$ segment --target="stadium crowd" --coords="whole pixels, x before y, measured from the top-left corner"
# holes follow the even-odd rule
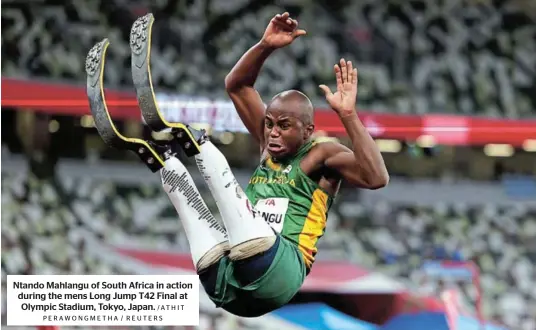
[[[106,36],[112,43],[107,60],[106,79],[108,87],[124,88],[131,86],[129,36],[131,25],[137,17],[149,11],[155,15],[152,64],[153,83],[161,90],[167,89],[183,95],[225,97],[223,85],[224,77],[240,55],[260,38],[267,21],[283,7],[291,12],[308,32],[308,36],[289,48],[275,54],[264,68],[265,73],[256,86],[264,97],[274,95],[282,90],[297,88],[318,100],[323,100],[318,85],[332,80],[332,65],[342,56],[359,64],[360,76],[359,106],[372,111],[395,111],[405,113],[433,112],[475,114],[491,116],[526,117],[532,115],[536,105],[536,96],[532,91],[536,81],[536,26],[534,22],[534,2],[515,0],[465,1],[419,0],[403,2],[393,0],[339,1],[318,1],[312,2],[279,1],[277,7],[268,1],[221,1],[217,0],[181,1],[138,1],[132,3],[121,0],[75,1],[60,6],[46,0],[38,2],[11,2],[3,8],[2,68],[4,76],[37,77],[74,82],[84,81],[84,59],[92,45]]]
[[[152,67],[153,82],[159,89],[185,95],[224,98],[223,78],[240,55],[259,38],[268,20],[283,7],[297,17],[309,35],[269,60],[262,78],[256,86],[264,97],[295,87],[312,96],[315,105],[320,105],[321,94],[317,86],[332,80],[332,65],[342,56],[356,62],[360,71],[359,106],[370,111],[420,114],[429,112],[525,118],[535,115],[536,103],[536,30],[534,1],[391,0],[337,1],[279,1],[276,7],[268,1],[240,0],[156,1],[98,0],[69,2],[61,6],[51,0],[10,2],[2,7],[2,76],[52,80],[78,84],[85,80],[84,65],[86,54],[93,44],[107,36],[111,41],[106,70],[106,87],[125,88],[131,86],[129,35],[131,25],[137,17],[149,11],[155,15]],[[468,305],[474,305],[476,290],[472,282],[433,280],[423,274],[421,266],[429,251],[451,253],[480,266],[484,315],[513,329],[536,330],[536,209],[513,204],[505,206],[489,205],[472,206],[438,203],[419,207],[417,203],[364,205],[349,193],[338,200],[329,217],[327,235],[321,240],[319,258],[342,259],[382,271],[395,278],[405,280],[410,289],[437,296],[444,287],[455,285],[464,295]],[[106,244],[135,243],[152,248],[186,251],[188,245],[175,211],[157,183],[128,184],[112,178],[108,180],[82,179],[63,175],[47,180],[37,180],[20,173],[2,171],[2,289],[4,294],[6,274],[118,274],[129,272],[119,264],[112,264],[89,252],[84,239],[89,235]],[[204,329],[225,328],[224,315],[204,310]],[[206,196],[209,207],[216,212],[214,201]],[[200,184],[202,195],[209,192]]]
[[[397,279],[405,281],[410,289],[436,296],[447,286],[455,285],[464,294],[468,305],[474,306],[476,288],[471,282],[445,279],[438,281],[427,280],[420,269],[428,251],[439,248],[448,251],[456,251],[479,266],[483,293],[483,309],[486,316],[515,329],[533,329],[536,324],[536,291],[532,283],[536,275],[536,249],[534,245],[536,237],[536,210],[513,205],[508,207],[496,207],[491,205],[469,208],[459,205],[438,205],[430,207],[384,204],[369,207],[345,199],[337,203],[330,215],[327,233],[320,243],[319,258],[345,259],[363,266],[380,270]],[[2,276],[5,281],[5,274],[106,274],[127,272],[119,265],[107,263],[86,250],[83,238],[89,235],[100,240],[106,245],[138,244],[144,247],[187,252],[187,242],[175,212],[157,182],[137,185],[92,179],[76,179],[64,176],[56,180],[26,180],[24,175],[6,175],[2,181]],[[217,212],[207,189],[199,185],[210,208]]]

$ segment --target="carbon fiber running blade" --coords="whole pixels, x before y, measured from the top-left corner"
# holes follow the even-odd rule
[[[130,36],[131,60],[131,70],[139,107],[143,117],[148,126],[154,131],[158,132],[168,128],[173,128],[173,134],[179,142],[188,156],[192,156],[200,152],[200,148],[198,142],[198,137],[184,123],[171,123],[166,121],[158,106],[152,81],[150,64],[151,58],[151,51],[152,29],[154,19],[153,15],[150,13],[146,15],[138,18],[132,25]]]
[[[114,148],[124,150],[130,150],[136,153],[154,173],[164,166],[163,160],[149,143],[140,139],[124,137],[116,128],[112,120],[108,110],[105,98],[103,82],[104,78],[104,69],[107,49],[110,41],[106,38],[93,46],[89,52],[86,59],[85,68],[87,76],[87,83],[86,90],[90,107],[98,133],[107,145]]]

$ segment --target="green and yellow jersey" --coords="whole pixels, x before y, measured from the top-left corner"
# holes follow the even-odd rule
[[[310,141],[300,148],[297,154],[291,159],[276,163],[268,156],[262,160],[250,179],[246,194],[250,201],[255,207],[256,211],[260,212],[265,221],[270,224],[273,229],[287,239],[297,245],[302,254],[307,268],[310,269],[314,262],[317,251],[317,242],[323,235],[326,227],[327,215],[333,201],[333,196],[330,195],[301,170],[300,163],[316,142]]]

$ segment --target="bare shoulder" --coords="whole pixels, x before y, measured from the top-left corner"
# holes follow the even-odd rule
[[[351,152],[351,150],[347,147],[342,144],[335,139],[320,139],[314,141],[311,149],[311,153],[317,153],[319,158],[321,158],[324,160],[332,156],[341,152]]]
[[[313,145],[307,155],[303,159],[301,163],[301,167],[304,172],[309,173],[316,171],[324,167],[325,161],[329,158],[338,153],[345,151],[349,151],[349,149],[337,141],[330,139],[318,139],[313,142]]]

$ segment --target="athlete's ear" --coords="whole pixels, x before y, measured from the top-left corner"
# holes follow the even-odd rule
[[[306,126],[304,134],[304,138],[305,140],[309,139],[312,135],[314,131],[315,126],[313,125],[315,124],[310,124]]]

